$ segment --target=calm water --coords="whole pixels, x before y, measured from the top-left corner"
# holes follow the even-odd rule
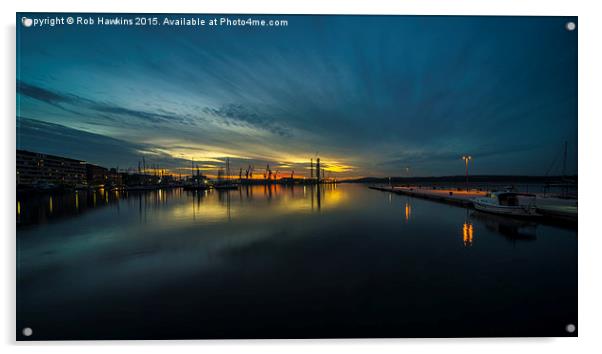
[[[26,326],[33,328],[33,339],[266,338],[452,336],[564,336],[567,323],[577,324],[577,229],[534,224],[482,214],[458,207],[370,190],[365,186],[345,184],[336,186],[306,187],[256,186],[228,192],[190,192],[175,190],[130,193],[102,192],[30,197],[18,199],[17,331]]]

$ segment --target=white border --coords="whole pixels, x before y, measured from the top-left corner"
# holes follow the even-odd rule
[[[594,352],[599,340],[602,298],[599,272],[601,268],[602,235],[596,219],[600,198],[599,186],[602,169],[600,129],[602,116],[600,99],[601,73],[600,19],[602,12],[595,1],[517,0],[371,0],[367,1],[353,0],[338,1],[316,0],[295,1],[235,0],[209,2],[185,0],[141,1],[110,0],[84,1],[52,0],[19,0],[12,3],[2,2],[2,67],[4,79],[1,98],[4,111],[1,145],[2,150],[0,166],[4,167],[0,182],[4,197],[0,207],[3,228],[2,278],[0,295],[3,309],[0,324],[1,343],[5,352],[33,353],[38,352],[79,353],[84,350],[91,353],[101,353],[111,350],[151,353],[163,353],[172,347],[179,352],[227,352],[244,350],[253,353],[305,353],[309,351],[351,353],[376,351],[380,354],[400,351],[434,353],[499,353],[536,351],[545,353]],[[16,12],[132,12],[231,13],[338,14],[507,15],[562,15],[579,16],[579,170],[580,182],[579,267],[579,338],[541,339],[415,339],[251,341],[188,341],[15,343],[14,336],[15,228],[14,223],[15,87],[15,16]]]

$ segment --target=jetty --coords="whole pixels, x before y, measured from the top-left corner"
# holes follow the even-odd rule
[[[413,187],[387,186],[369,186],[370,189],[388,192],[396,194],[404,195],[426,199],[469,207],[473,207],[473,198],[486,196],[488,192],[484,191],[471,190],[467,191],[466,190],[446,188],[446,189],[425,188]]]
[[[472,189],[466,190],[459,188],[444,188],[408,186],[373,185],[369,187],[370,189],[402,195],[430,200],[470,208],[474,208],[473,199],[479,197],[485,197],[490,193],[489,191]],[[573,223],[577,221],[578,212],[576,199],[571,199],[546,196],[535,193],[536,207],[539,216],[548,221],[561,222],[569,222]]]

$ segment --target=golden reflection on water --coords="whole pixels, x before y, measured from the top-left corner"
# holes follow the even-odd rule
[[[408,222],[409,222],[411,215],[411,204],[406,202],[405,205],[405,221]]]
[[[191,192],[177,192],[186,194],[189,202],[173,205],[170,209],[167,217],[181,220],[183,219],[202,220],[210,222],[226,221],[236,218],[246,218],[258,220],[286,214],[318,212],[337,207],[346,201],[349,197],[344,190],[336,187],[336,185],[310,186],[255,185],[257,186],[242,186],[238,190],[222,191],[215,190]]]
[[[191,192],[178,188],[139,192],[132,192],[102,189],[94,191],[78,191],[44,198],[46,215],[58,214],[65,215],[72,213],[77,214],[107,205],[116,204],[119,211],[119,203],[126,203],[136,207],[141,223],[152,222],[160,223],[180,222],[185,220],[205,222],[218,222],[241,218],[260,220],[279,215],[298,213],[324,212],[342,206],[350,198],[348,190],[334,185],[305,185],[301,186],[267,185],[242,186],[236,190],[223,191],[213,190]],[[34,201],[31,210],[25,212],[34,221],[42,214],[36,214]],[[23,212],[22,201],[17,199],[17,216],[21,219]]]
[[[464,246],[467,247],[472,246],[473,242],[473,227],[472,223],[465,222],[463,225],[463,238]]]

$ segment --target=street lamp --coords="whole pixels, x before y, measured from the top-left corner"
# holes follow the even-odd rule
[[[468,192],[468,167],[469,161],[473,158],[469,155],[465,155],[461,157],[465,162],[465,177],[466,189]]]

